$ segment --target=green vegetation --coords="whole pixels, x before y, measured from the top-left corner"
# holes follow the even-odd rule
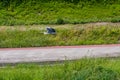
[[[120,42],[120,27],[118,26],[96,26],[92,27],[88,26],[84,27],[79,27],[79,24],[77,27],[77,25],[70,27],[68,24],[69,28],[67,26],[66,28],[64,27],[61,29],[62,26],[58,27],[55,27],[57,34],[55,35],[44,35],[43,33],[45,28],[43,27],[34,27],[36,26],[30,27],[11,27],[1,27],[0,36],[0,46],[1,48],[10,47],[10,48],[15,47],[34,47],[51,46],[61,46],[66,45],[64,46],[73,45],[83,45],[100,44],[111,44],[115,43],[115,44]]]
[[[101,22],[105,21],[112,22],[120,22],[120,0],[0,0],[0,25],[30,25],[37,24],[35,25],[42,24],[63,24],[68,23],[75,24],[91,22]]]
[[[14,67],[7,66],[9,67],[0,68],[0,80],[120,80],[120,60],[119,58],[117,59],[82,59],[77,61],[73,61],[71,62],[67,61],[62,64],[49,65],[45,65],[39,66],[35,64],[32,65],[28,64],[29,65],[25,64],[18,65]]]

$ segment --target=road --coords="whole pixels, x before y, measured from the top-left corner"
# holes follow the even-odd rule
[[[73,60],[82,58],[87,57],[116,57],[120,56],[120,44],[113,44],[111,45],[94,45],[78,46],[61,46],[49,47],[45,47],[29,48],[0,48],[0,64],[9,64],[7,63],[13,64],[27,62],[39,62],[54,61],[58,61],[67,60],[65,59],[69,60]]]

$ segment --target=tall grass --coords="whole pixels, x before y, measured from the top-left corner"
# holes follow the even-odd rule
[[[1,0],[0,3],[0,25],[30,25],[37,24],[35,25],[42,24],[65,24],[69,23],[74,24],[84,23],[91,22],[100,22],[104,21],[113,22],[120,22],[120,15],[119,9],[120,11],[120,4],[119,6],[120,0],[89,0],[91,1],[87,0]],[[59,22],[59,19],[62,19],[62,22]]]
[[[103,26],[99,27],[77,27],[67,28],[69,29],[65,28],[56,28],[57,34],[55,35],[45,35],[41,32],[44,32],[44,30],[34,29],[30,29],[26,28],[26,30],[22,29],[18,30],[20,29],[8,29],[4,30],[4,29],[2,30],[1,28],[0,35],[0,46],[1,48],[8,47],[12,48],[13,47],[34,47],[51,46],[61,46],[66,45],[64,46],[73,45],[82,45],[99,44],[111,44],[115,43],[115,44],[120,42],[120,27],[114,26],[115,27],[109,26]]]
[[[0,80],[119,80],[120,78],[120,63],[119,59],[81,59],[81,60],[70,62],[64,62],[63,64],[47,65],[43,65],[41,66],[33,64],[34,65],[28,65],[24,64],[18,65],[14,67],[9,67],[1,68],[0,71]]]

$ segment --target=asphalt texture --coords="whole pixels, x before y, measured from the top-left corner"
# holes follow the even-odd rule
[[[3,64],[14,64],[28,62],[26,63],[37,62],[46,62],[59,61],[70,60],[74,60],[89,57],[87,58],[91,58],[95,57],[93,58],[104,57],[119,57],[120,55],[120,44],[112,44],[110,45],[94,45],[78,46],[59,46],[49,47],[45,47],[29,48],[0,48],[0,65]]]

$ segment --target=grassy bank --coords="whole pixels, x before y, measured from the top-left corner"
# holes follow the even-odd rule
[[[91,22],[105,22],[103,21],[112,22],[120,22],[120,0],[100,0],[64,0],[59,1],[59,0],[24,0],[26,1],[22,0],[1,0],[0,3],[0,25],[30,25],[37,24],[35,25],[42,24],[66,24],[70,23],[71,24],[75,24]]]
[[[32,65],[23,65],[25,64],[18,65],[13,68],[14,67],[9,67],[9,66],[4,68],[0,68],[0,80],[120,80],[120,60],[119,58],[117,59],[82,59],[77,61],[69,62],[64,62],[63,64],[59,65],[55,65],[49,66],[51,65],[45,65],[39,66],[34,64]]]
[[[87,25],[82,26],[78,25],[64,25],[58,26],[56,24],[54,28],[56,29],[57,33],[56,35],[44,35],[43,32],[45,31],[45,27],[35,27],[37,26],[29,27],[31,26],[25,27],[26,26],[20,27],[11,27],[13,26],[7,27],[0,27],[0,46],[1,48],[8,47],[12,48],[13,47],[34,47],[51,46],[58,46],[79,45],[83,45],[100,44],[114,44],[120,43],[120,26],[118,25],[114,26],[110,25],[92,26],[86,26]]]

